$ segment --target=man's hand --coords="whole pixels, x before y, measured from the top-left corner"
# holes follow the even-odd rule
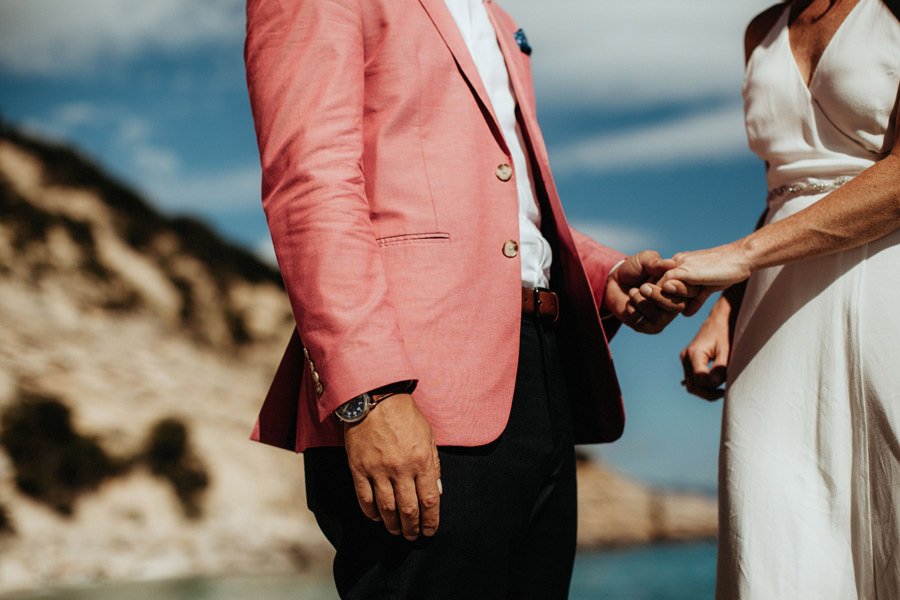
[[[402,533],[407,540],[415,540],[421,534],[432,537],[438,528],[441,487],[439,458],[431,428],[409,394],[396,394],[379,402],[361,422],[345,426],[345,445],[359,503],[364,514],[371,519],[383,521],[388,531],[396,536]]]
[[[699,289],[676,281],[671,283],[677,288],[674,292],[664,291],[654,283],[668,271],[676,266],[675,261],[661,258],[656,251],[646,250],[629,257],[610,274],[607,283],[604,301],[607,308],[624,323],[637,331],[650,334],[662,331],[673,319],[690,305],[690,299],[698,294]]]

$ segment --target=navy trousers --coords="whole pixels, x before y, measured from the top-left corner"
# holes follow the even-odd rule
[[[575,552],[576,530],[576,488],[572,417],[554,326],[542,324],[531,317],[523,317],[517,378],[509,422],[499,439],[483,447],[439,447],[444,492],[441,499],[440,526],[435,536],[411,542],[388,534],[383,525],[365,518],[358,506],[344,448],[316,448],[305,451],[307,501],[323,532],[335,548],[334,577],[339,595],[345,599],[452,599],[469,600],[532,599],[567,599]]]

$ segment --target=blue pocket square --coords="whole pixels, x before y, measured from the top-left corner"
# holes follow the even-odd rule
[[[530,56],[532,52],[532,48],[523,29],[519,28],[515,33],[515,39],[521,51],[526,55]]]

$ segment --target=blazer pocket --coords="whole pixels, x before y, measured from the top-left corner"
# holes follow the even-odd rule
[[[450,234],[446,232],[428,232],[424,233],[405,234],[382,237],[376,239],[379,246],[384,247],[402,245],[422,244],[445,243],[450,243]]]

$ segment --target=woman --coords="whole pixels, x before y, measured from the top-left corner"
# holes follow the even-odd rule
[[[748,28],[745,114],[750,146],[767,164],[768,208],[760,227],[750,236],[720,247],[675,255],[678,265],[659,282],[665,291],[677,281],[721,290],[748,279],[745,291],[733,286],[720,299],[683,356],[688,389],[710,399],[716,397],[726,361],[728,379],[720,458],[720,542],[717,598],[800,599],[900,599],[900,249],[900,147],[897,122],[897,98],[900,85],[900,23],[896,2],[883,0],[800,0],[776,5],[757,17]],[[731,342],[729,322],[741,303]]]

